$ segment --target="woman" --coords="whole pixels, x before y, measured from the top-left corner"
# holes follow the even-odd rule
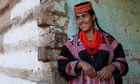
[[[115,40],[112,36],[105,32],[99,27],[91,2],[84,2],[74,6],[74,10],[76,18],[76,24],[77,24],[79,28],[79,32],[69,40],[65,43],[60,54],[60,56],[58,56],[58,69],[60,73],[65,79],[69,81],[70,84],[122,84],[122,77],[124,74],[125,76],[128,71],[128,66],[126,61],[124,52],[122,47],[120,43]],[[98,28],[99,29],[95,28],[95,27],[95,22]]]

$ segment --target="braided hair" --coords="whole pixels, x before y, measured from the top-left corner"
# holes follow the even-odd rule
[[[103,32],[104,33],[108,33],[102,29],[99,24],[98,21],[97,16],[93,22],[94,24],[94,21],[99,30]],[[95,14],[94,10],[90,10],[89,13],[90,15],[94,15],[92,14],[96,15]]]

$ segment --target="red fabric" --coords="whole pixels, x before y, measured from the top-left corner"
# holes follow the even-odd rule
[[[125,69],[124,65],[120,64],[120,70],[122,71],[126,70]]]
[[[68,58],[63,56],[59,56],[58,55],[57,60],[68,60]]]
[[[68,73],[71,73],[72,69],[72,67],[69,63],[67,70],[68,68]]]
[[[75,14],[76,14],[89,11],[89,10],[93,10],[92,3],[90,2],[86,2],[88,3],[77,5],[79,6],[74,6],[74,10]]]
[[[114,40],[113,37],[109,36],[108,39],[109,43],[111,44],[113,41]]]
[[[96,53],[98,49],[100,44],[101,44],[102,40],[102,36],[101,32],[96,29],[94,29],[93,36],[93,41],[91,42],[88,40],[86,35],[85,32],[81,31],[80,30],[79,37],[81,41],[84,45],[87,51],[90,55],[96,54]],[[95,50],[91,50],[91,48],[93,49]]]

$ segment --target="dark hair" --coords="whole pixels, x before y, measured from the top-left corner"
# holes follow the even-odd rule
[[[97,17],[96,16],[95,21],[92,22],[96,22],[95,23],[99,30],[105,33],[108,33],[102,29],[99,24],[98,21]],[[89,10],[91,11],[88,11],[90,15],[94,15],[92,14],[96,15],[95,14],[94,10]]]

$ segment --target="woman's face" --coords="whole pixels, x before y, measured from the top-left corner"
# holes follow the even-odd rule
[[[94,25],[93,21],[95,20],[95,16],[94,15],[90,15],[89,12],[82,12],[84,13],[76,14],[76,22],[79,27],[81,30],[86,32],[91,30],[93,27],[93,23]]]

